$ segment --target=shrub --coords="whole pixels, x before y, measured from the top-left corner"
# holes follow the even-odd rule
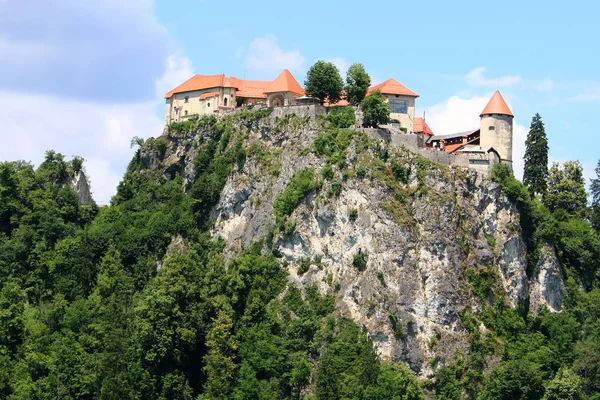
[[[282,192],[278,194],[275,200],[273,208],[277,223],[281,223],[285,218],[291,214],[306,195],[312,190],[317,187],[317,183],[313,182],[314,172],[313,168],[305,168],[294,175]]]
[[[353,266],[359,271],[363,271],[366,269],[368,258],[368,254],[359,250],[359,252],[354,255],[353,260]]]
[[[391,168],[392,174],[396,179],[404,184],[408,184],[409,183],[410,175],[411,170],[410,167],[403,167],[398,161],[394,159],[391,163]]]
[[[335,127],[340,128],[347,128],[352,127],[355,123],[356,119],[355,114],[353,107],[349,106],[335,106],[330,108],[327,117],[328,121]]]
[[[378,271],[377,274],[377,278],[380,282],[382,286],[386,287],[386,285],[383,273],[382,271]]]
[[[333,169],[331,165],[328,164],[324,166],[321,171],[321,175],[326,179],[332,179],[334,175],[334,173]]]
[[[349,220],[351,221],[355,221],[357,219],[358,215],[358,210],[355,208],[351,208],[349,212]]]
[[[338,196],[341,192],[343,187],[341,182],[339,181],[333,181],[331,185],[331,193],[336,196]]]
[[[310,259],[308,258],[303,258],[302,260],[301,258],[300,264],[298,268],[298,275],[302,275],[308,271],[310,267]]]

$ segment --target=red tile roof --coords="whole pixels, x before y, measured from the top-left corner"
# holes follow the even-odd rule
[[[200,95],[200,97],[201,100],[204,99],[213,97],[219,94],[216,92],[207,92]]]
[[[231,79],[233,86],[237,88],[236,97],[255,98],[266,98],[265,92],[269,86],[273,82],[271,81],[243,80],[232,77]]]
[[[456,143],[458,144],[453,144],[445,145],[444,147],[444,151],[448,153],[452,153],[457,150],[465,144],[462,143]]]
[[[419,97],[419,95],[408,88],[393,78],[390,78],[384,82],[369,88],[368,93],[369,94],[377,90],[384,94],[388,94],[401,95],[413,97]]]
[[[325,101],[323,105],[327,107],[336,106],[347,106],[351,104],[346,100],[344,99],[340,99],[339,101],[335,103],[331,103],[327,101]]]
[[[481,116],[487,114],[501,114],[505,115],[514,116],[499,91],[496,91],[480,115]]]
[[[173,94],[177,93],[214,88],[223,86],[225,76],[223,74],[210,76],[206,75],[197,74],[172,90],[165,95],[165,98],[170,98]]]
[[[432,131],[423,118],[419,117],[416,117],[413,124],[413,132],[418,133],[422,132],[426,135],[432,136],[434,135]]]
[[[288,69],[284,69],[280,75],[273,81],[265,91],[265,93],[284,92],[291,92],[302,96],[305,93],[304,90],[298,83]]]

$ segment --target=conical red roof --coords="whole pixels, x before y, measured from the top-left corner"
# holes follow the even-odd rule
[[[501,114],[505,115],[514,116],[499,91],[496,91],[480,115],[480,116],[488,114]]]
[[[304,90],[298,83],[289,70],[285,69],[272,83],[265,91],[265,93],[284,92],[290,92],[295,93],[300,95],[304,95]]]

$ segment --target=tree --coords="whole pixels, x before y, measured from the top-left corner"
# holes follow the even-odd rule
[[[361,101],[361,106],[363,113],[363,126],[372,126],[376,128],[380,125],[389,123],[391,120],[389,115],[390,113],[390,109],[385,97],[380,91],[375,91]]]
[[[568,368],[561,368],[556,375],[553,380],[546,385],[546,391],[542,400],[579,400],[585,398],[582,388],[581,379],[578,375],[574,373]]]
[[[592,197],[591,212],[591,221],[592,225],[596,230],[600,231],[600,159],[595,169],[596,175],[596,179],[591,179],[591,183],[590,188]]]
[[[346,86],[346,97],[349,102],[353,104],[360,104],[365,97],[368,89],[371,84],[371,80],[363,65],[359,63],[356,63],[351,65],[347,71]]]
[[[548,170],[548,142],[543,123],[540,116],[537,112],[533,117],[528,135],[526,141],[526,149],[524,159],[524,169],[523,182],[528,188],[533,198],[537,194],[543,196],[546,192],[547,188]]]
[[[328,121],[334,126],[338,128],[346,128],[350,127],[354,125],[356,121],[355,114],[353,107],[347,106],[335,106],[331,107],[327,116]]]
[[[340,100],[344,84],[337,67],[332,63],[319,60],[309,69],[305,83],[305,90],[307,95],[319,98],[322,104],[326,100],[331,103],[335,103]]]
[[[567,161],[561,166],[555,162],[549,170],[548,181],[548,187],[546,195],[544,199],[544,204],[553,212],[559,210],[563,210],[568,214],[574,216],[584,217],[586,213],[587,197],[585,189],[585,182],[583,174],[583,169],[579,161]]]
[[[543,383],[542,376],[538,365],[532,363],[524,360],[512,360],[502,364],[494,370],[489,377],[486,385],[479,398],[485,400],[541,399],[543,392]]]
[[[234,358],[237,346],[231,337],[231,332],[233,323],[229,315],[224,310],[220,310],[217,315],[213,320],[211,329],[207,332],[206,343],[208,351],[204,358],[205,365],[204,368],[207,378],[204,389],[204,398],[211,399],[226,399],[233,390],[236,367]]]

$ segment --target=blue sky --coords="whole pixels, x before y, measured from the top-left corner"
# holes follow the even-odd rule
[[[557,161],[580,159],[589,178],[600,155],[593,146],[596,130],[594,118],[600,105],[599,45],[600,29],[596,21],[600,6],[594,2],[505,1],[496,3],[431,1],[397,2],[307,1],[292,3],[278,1],[210,2],[204,1],[122,0],[0,0],[0,160],[24,159],[38,164],[47,149],[84,157],[96,200],[106,205],[133,154],[128,144],[133,136],[149,137],[161,134],[163,117],[162,94],[194,73],[223,73],[241,78],[272,79],[284,68],[290,69],[301,84],[308,67],[318,59],[332,60],[344,71],[351,63],[362,62],[376,83],[393,76],[418,93],[417,114],[426,113],[427,121],[436,133],[449,133],[478,126],[479,113],[495,89],[500,90],[515,114],[515,156],[517,175],[522,169],[523,144],[533,113],[541,113],[550,142],[550,159]]]

